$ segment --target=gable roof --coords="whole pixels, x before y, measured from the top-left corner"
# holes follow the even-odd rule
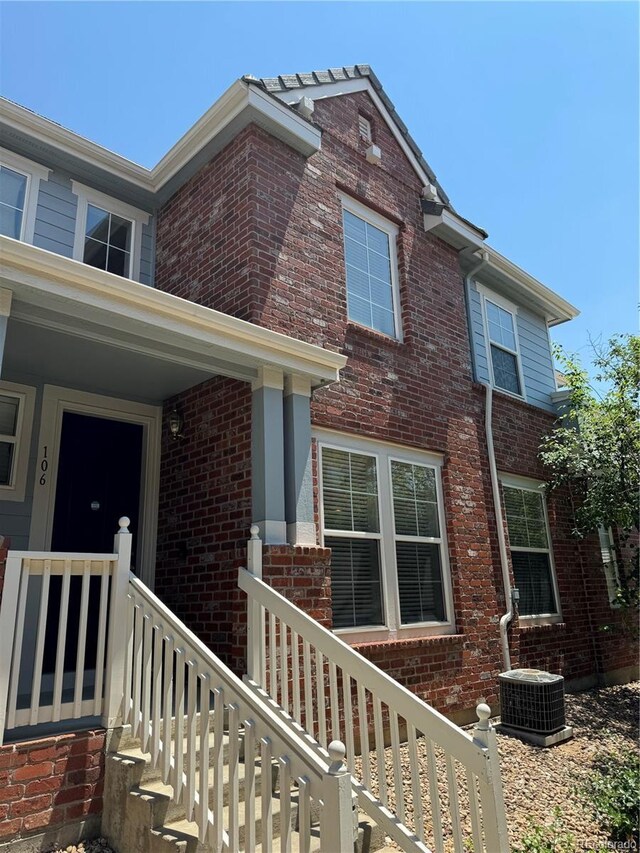
[[[435,174],[422,153],[418,145],[410,134],[407,127],[399,116],[393,103],[386,93],[378,78],[368,64],[360,64],[304,73],[298,73],[273,77],[259,78],[246,74],[242,79],[247,82],[259,85],[266,91],[277,96],[281,96],[294,90],[344,83],[346,81],[363,80],[368,82],[381,101],[389,116],[431,183],[436,186],[440,198],[449,209],[454,210],[448,197],[438,181]]]

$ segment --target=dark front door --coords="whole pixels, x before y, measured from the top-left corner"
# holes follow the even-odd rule
[[[136,559],[136,534],[138,529],[142,466],[143,426],[136,424],[68,412],[63,415],[51,546],[51,550],[66,552],[112,553],[118,519],[123,516],[129,517],[132,536],[132,562]],[[60,576],[51,578],[43,670],[45,674],[54,671],[60,608],[61,580]],[[69,592],[69,616],[65,649],[65,671],[74,670],[78,644],[78,622],[74,617],[79,613],[81,597],[81,576],[71,577]],[[100,578],[93,577],[89,587],[89,616],[85,645],[85,671],[95,669],[97,649],[97,618],[100,596]]]
[[[134,560],[139,510],[142,464],[143,426],[136,424],[70,412],[63,414],[51,548],[55,551],[112,552],[118,519],[122,516],[130,517]]]

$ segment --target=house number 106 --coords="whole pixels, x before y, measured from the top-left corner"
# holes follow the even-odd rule
[[[40,464],[40,469],[42,473],[39,480],[40,485],[46,485],[46,473],[48,469],[47,446],[44,446],[44,450],[43,457]]]

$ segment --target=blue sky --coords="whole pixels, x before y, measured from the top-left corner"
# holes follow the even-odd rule
[[[553,331],[553,338],[588,357],[588,338],[637,330],[638,276],[638,127],[638,46],[639,6],[634,2],[432,3],[306,3],[124,2],[116,3],[2,2],[0,38],[0,86],[3,94],[144,165],[152,166],[227,87],[244,72],[264,76],[363,62],[371,64],[459,212],[489,231],[489,243],[580,308],[582,317]]]

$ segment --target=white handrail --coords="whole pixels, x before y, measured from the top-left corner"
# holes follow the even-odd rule
[[[263,700],[280,709],[281,716],[321,752],[327,743],[328,717],[332,734],[343,731],[350,753],[346,758],[353,775],[353,788],[360,805],[405,851],[444,851],[448,832],[456,853],[461,853],[470,842],[477,853],[508,853],[509,848],[495,733],[489,723],[490,709],[485,705],[477,706],[479,721],[472,737],[416,696],[260,579],[257,544],[251,535],[253,573],[240,568],[237,584],[248,595],[248,647],[254,664],[246,680]],[[470,825],[466,837],[460,821],[460,794],[468,804]],[[413,817],[405,818],[405,798],[409,790],[414,801]],[[385,767],[385,748],[390,741],[393,747],[392,769]],[[404,721],[405,757],[400,760],[401,721]],[[423,813],[423,795],[429,806],[430,816]],[[426,847],[427,835],[433,840],[433,848]],[[360,747],[359,759],[355,753],[358,738]],[[465,771],[462,780],[455,764]],[[377,776],[376,791],[371,780]],[[290,701],[290,684],[294,698]]]

